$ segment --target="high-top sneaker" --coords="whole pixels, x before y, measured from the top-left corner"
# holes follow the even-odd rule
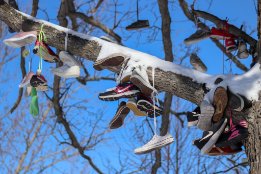
[[[137,116],[147,116],[147,113],[140,110],[137,105],[137,100],[134,98],[129,98],[128,103],[127,101],[126,105],[132,112],[133,110],[133,113]]]
[[[200,114],[200,107],[196,107],[192,112],[188,112],[187,115],[188,127],[192,126],[196,126],[198,122]]]
[[[121,98],[130,98],[134,97],[140,93],[140,90],[134,84],[130,83],[125,83],[117,85],[116,88],[113,88],[103,93],[100,93],[99,95],[99,99],[107,101],[112,101],[117,100]]]
[[[228,99],[228,104],[231,109],[236,111],[239,112],[240,112],[246,109],[251,107],[252,105],[251,101],[249,100],[245,97],[239,94],[235,93],[234,93],[228,88],[228,95],[229,101]]]
[[[249,55],[249,51],[248,53],[246,42],[244,40],[240,39],[238,43],[238,50],[237,57],[241,59],[244,59],[248,57]]]
[[[229,33],[229,32],[222,29],[218,29],[214,27],[212,27],[211,30],[210,37],[213,38],[221,40],[227,39],[233,37],[234,37],[234,35]]]
[[[32,43],[36,41],[37,37],[37,31],[31,31],[27,32],[20,32],[16,34],[10,38],[9,39],[5,39],[3,42],[7,45],[15,48],[19,48]]]
[[[213,100],[213,105],[215,108],[215,112],[212,119],[214,122],[218,122],[223,116],[224,112],[228,102],[228,98],[227,91],[225,88],[221,87],[217,87],[214,93]]]
[[[230,128],[222,133],[218,140],[216,144],[217,147],[223,147],[230,146],[232,144],[236,144],[241,142],[248,137],[248,124],[246,120],[242,120],[238,122],[239,123],[235,125],[232,120],[232,117],[230,117],[230,125],[229,123]]]
[[[131,110],[127,107],[126,106],[126,102],[122,101],[119,106],[117,110],[115,115],[110,122],[109,126],[111,130],[112,129],[115,129],[121,127],[124,123],[124,121],[126,117],[130,111]]]
[[[237,48],[235,41],[233,37],[229,37],[231,38],[226,38],[225,41],[226,52],[229,53],[236,50]]]
[[[138,100],[137,105],[138,109],[148,114],[149,117],[153,118],[154,116],[154,107],[155,109],[155,115],[157,116],[161,115],[163,111],[162,112],[162,108],[158,107],[157,105],[153,105],[153,102],[151,98],[146,96],[147,95],[141,94],[138,96]]]
[[[192,53],[190,57],[190,63],[194,68],[195,69],[201,72],[205,72],[207,71],[207,67],[206,66],[202,61],[197,55],[198,54]]]
[[[168,133],[164,136],[154,135],[152,139],[146,144],[143,146],[139,148],[136,148],[134,151],[135,154],[143,154],[148,153],[156,149],[158,149],[170,144],[174,141],[174,139],[171,134]]]
[[[227,123],[227,119],[225,118],[218,123],[216,123],[212,126],[211,130],[203,132],[203,137],[200,139],[195,140],[193,143],[200,151],[201,149],[201,153],[205,154],[209,152],[218,140],[219,137],[225,128],[225,127]]]
[[[116,54],[109,55],[108,57],[97,60],[93,65],[93,68],[96,70],[100,71],[104,69],[114,70],[115,71],[119,70],[121,65],[124,61],[126,57],[124,54],[118,53],[114,53]]]
[[[36,40],[34,50],[33,48],[33,53],[38,55],[38,56],[43,58],[44,61],[51,63],[55,63],[60,61],[59,57],[55,54],[51,48],[43,41]]]
[[[210,33],[209,31],[201,30],[197,30],[197,31],[184,40],[184,42],[187,46],[198,42],[205,39],[210,37]]]

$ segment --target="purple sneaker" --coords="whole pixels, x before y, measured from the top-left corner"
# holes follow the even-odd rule
[[[135,84],[129,83],[124,83],[119,85],[115,87],[117,88],[113,88],[103,93],[100,93],[99,95],[99,99],[107,101],[113,101],[117,100],[121,98],[130,98],[135,97],[138,93],[139,95],[140,91],[139,88],[134,85]]]
[[[22,88],[28,85],[29,83],[30,85],[30,81],[32,77],[34,74],[34,73],[30,71],[23,79],[21,83],[19,84],[19,88]]]

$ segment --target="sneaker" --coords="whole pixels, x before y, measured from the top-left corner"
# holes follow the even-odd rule
[[[142,94],[138,96],[140,97],[139,98],[137,104],[138,109],[148,114],[149,117],[152,118],[154,117],[154,109],[155,107],[155,115],[157,116],[162,115],[162,108],[161,108],[156,105],[154,107],[153,103],[152,99],[150,97],[146,97],[146,96]]]
[[[122,64],[121,65],[120,71],[116,79],[117,84],[129,82],[130,81],[130,77],[134,69],[134,65],[133,67],[132,64],[127,64],[131,61],[133,61],[130,58],[126,58]]]
[[[122,101],[119,106],[115,115],[110,122],[109,127],[111,129],[116,129],[120,127],[124,124],[124,120],[128,114],[129,114],[130,110],[127,106],[126,108],[126,102]]]
[[[200,41],[210,37],[210,33],[211,32],[202,30],[198,30],[190,36],[184,40],[184,43],[188,46],[192,44],[196,43]]]
[[[32,77],[34,74],[34,73],[30,71],[23,79],[21,83],[19,84],[19,88],[22,88],[28,85],[29,83],[30,85],[30,81]]]
[[[59,53],[59,57],[64,64],[70,66],[68,67],[76,66],[80,66],[80,63],[76,60],[75,60],[74,56],[73,56],[67,52],[66,51],[62,51]]]
[[[134,69],[132,74],[130,78],[130,81],[138,87],[141,91],[141,92],[147,96],[149,96],[153,93],[151,92],[158,91],[153,87],[152,87],[149,81],[148,75],[146,71],[146,68],[143,66],[141,65],[139,66]]]
[[[226,89],[222,87],[218,87],[218,89],[217,87],[214,93],[213,100],[213,105],[215,108],[215,112],[212,119],[215,122],[219,122],[219,121],[223,116],[224,112],[228,102],[228,98],[227,91]]]
[[[196,107],[193,112],[188,112],[187,115],[188,127],[195,126],[197,125],[199,119],[200,111],[200,107]]]
[[[200,109],[201,113],[198,118],[197,127],[202,130],[205,131],[207,131],[211,129],[212,125],[212,117],[214,113],[214,108],[210,103],[205,100],[203,100],[200,105]]]
[[[140,93],[140,91],[136,86],[131,83],[124,83],[117,86],[117,87],[103,93],[100,93],[99,95],[99,99],[107,101],[112,101],[117,100],[121,98],[130,98],[134,97]]]
[[[201,153],[205,154],[209,152],[216,143],[217,142],[219,137],[225,128],[225,127],[227,123],[227,119],[225,118],[226,119],[222,119],[220,122],[213,125],[211,130],[209,131],[204,131],[203,136],[201,139],[198,139],[193,142],[194,145],[200,150],[201,150]]]
[[[64,78],[75,78],[80,76],[80,67],[78,66],[73,66],[69,67],[68,65],[63,65],[63,66],[56,68],[55,68],[51,70],[53,74]]]
[[[234,35],[229,33],[226,31],[222,29],[218,29],[214,27],[212,27],[210,33],[210,37],[213,38],[221,40],[224,39],[222,40],[227,39],[233,37],[234,37]]]
[[[230,107],[232,109],[239,112],[243,110],[245,107],[245,102],[243,96],[242,96],[238,94],[234,93],[228,89],[228,97],[229,101],[228,101],[229,103],[228,104]]]
[[[235,41],[233,37],[229,38],[226,38],[225,41],[226,52],[229,53],[236,50],[237,48]]]
[[[43,75],[33,75],[30,81],[30,85],[33,87],[35,87],[37,91],[47,91],[48,89],[47,82]]]
[[[230,128],[226,131],[222,133],[218,140],[216,144],[217,147],[223,147],[230,146],[232,144],[236,144],[241,142],[248,137],[248,124],[246,120],[242,120],[236,125],[233,123],[232,118],[231,116],[230,118],[230,125],[229,123]]]
[[[143,146],[139,148],[136,148],[134,151],[135,154],[143,154],[148,153],[156,149],[157,149],[161,148],[170,144],[174,141],[174,139],[171,134],[168,133],[164,136],[154,135],[152,139],[146,144]]]
[[[113,54],[105,58],[98,60],[93,64],[93,68],[98,71],[100,71],[104,69],[107,69],[112,70],[116,72],[120,69],[121,68],[119,68],[124,61],[126,56],[124,54],[118,53],[114,53],[116,54]]]
[[[205,153],[210,156],[226,155],[230,155],[238,153],[242,151],[242,150],[241,146],[237,147],[236,149],[232,148],[231,147],[231,146],[222,147],[218,147],[214,146],[208,153]]]
[[[190,56],[190,63],[194,68],[195,69],[201,72],[205,72],[207,71],[207,67],[206,66],[198,56],[194,53],[193,52]]]
[[[36,41],[37,37],[37,32],[35,31],[30,31],[28,32],[20,32],[8,39],[5,39],[3,42],[7,45],[15,48],[19,48],[32,43]]]
[[[135,30],[144,28],[148,28],[149,26],[149,21],[147,20],[137,20],[137,21],[133,23],[126,27],[126,30]]]
[[[43,58],[43,60],[48,61],[46,62],[52,63],[60,61],[59,58],[52,50],[44,41],[40,42],[41,41],[36,40],[34,50],[33,48],[33,53],[38,55],[38,56]]]
[[[147,116],[147,113],[140,110],[137,105],[137,100],[134,98],[130,98],[126,104],[127,107],[132,111],[133,111],[133,113],[137,116]]]
[[[249,55],[249,51],[248,53],[246,42],[245,41],[241,39],[242,40],[239,40],[238,46],[238,50],[237,57],[241,59],[244,59],[248,57]]]

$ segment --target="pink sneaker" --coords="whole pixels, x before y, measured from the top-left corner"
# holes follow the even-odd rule
[[[34,50],[33,48],[33,53],[39,55],[37,56],[41,57],[46,61],[50,63],[52,63],[60,61],[59,57],[55,54],[51,48],[43,41],[41,42],[37,40],[36,39]]]
[[[236,50],[237,48],[235,41],[233,37],[229,38],[226,38],[225,41],[226,52],[229,53]]]
[[[21,83],[19,84],[19,88],[22,88],[28,85],[29,84],[31,79],[34,74],[34,73],[30,71],[23,79]]]
[[[30,31],[28,32],[20,32],[8,39],[5,39],[3,42],[7,45],[15,48],[19,48],[26,45],[33,43],[37,38],[37,32],[35,31]]]

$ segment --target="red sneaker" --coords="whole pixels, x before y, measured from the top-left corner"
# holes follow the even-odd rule
[[[229,53],[236,50],[237,48],[235,41],[233,37],[229,38],[226,38],[225,41],[226,52]]]
[[[36,40],[34,50],[33,48],[33,53],[38,55],[38,56],[43,58],[46,61],[50,63],[58,62],[59,60],[59,58],[52,50],[44,41],[40,42],[39,40]]]
[[[221,29],[218,29],[214,27],[213,28],[212,26],[211,31],[210,37],[213,38],[221,40],[223,39],[227,39],[233,37],[234,37],[234,35],[229,33],[229,32],[226,31]]]
[[[207,154],[211,156],[224,155],[230,155],[235,154],[242,151],[242,148],[240,147],[234,148],[236,149],[231,148],[231,146],[223,147],[216,147],[214,146]]]

